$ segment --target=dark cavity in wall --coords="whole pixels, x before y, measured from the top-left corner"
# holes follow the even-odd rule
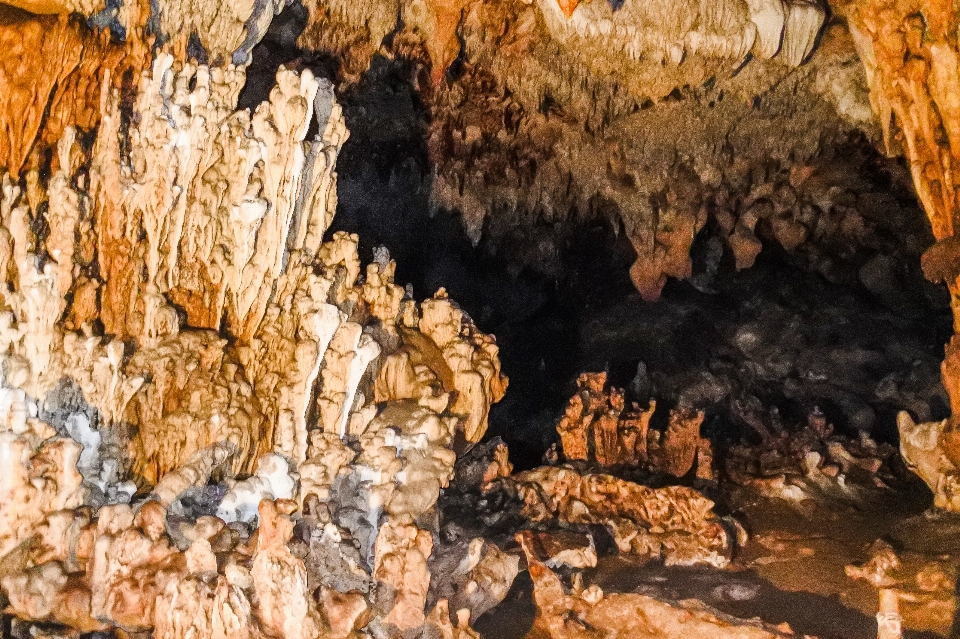
[[[689,281],[669,281],[659,302],[642,302],[627,276],[635,254],[623,231],[610,224],[620,216],[601,201],[587,220],[545,223],[532,214],[513,226],[500,224],[496,233],[485,232],[476,247],[469,241],[456,211],[431,211],[432,169],[425,144],[431,114],[414,87],[416,69],[409,63],[377,56],[363,79],[338,95],[351,134],[338,160],[339,206],[330,233],[343,230],[359,234],[361,259],[369,263],[375,246],[386,246],[397,263],[397,284],[412,284],[417,298],[429,297],[441,286],[471,315],[483,331],[497,335],[504,372],[511,378],[507,396],[492,409],[489,434],[505,438],[518,469],[538,465],[543,453],[556,439],[555,426],[580,372],[608,370],[610,379],[642,405],[657,398],[661,418],[673,406],[684,405],[706,411],[704,431],[723,449],[726,444],[758,439],[759,426],[770,431],[798,426],[818,406],[837,427],[852,434],[861,429],[884,441],[896,443],[895,412],[905,408],[922,420],[945,418],[949,408],[938,376],[944,345],[952,331],[947,293],[921,279],[916,256],[880,248],[846,271],[813,266],[804,256],[790,255],[768,240],[754,267],[737,273],[715,225],[708,224],[698,236],[693,249],[694,277]],[[306,14],[295,4],[279,16],[255,52],[240,106],[253,107],[267,97],[279,64],[335,79],[336,60],[297,51],[293,45]],[[864,140],[853,140],[830,160],[842,176],[851,152],[876,156],[877,171],[855,177],[873,188],[895,190],[894,182],[884,186],[884,161]],[[920,207],[910,204],[896,208],[905,225],[925,224]]]

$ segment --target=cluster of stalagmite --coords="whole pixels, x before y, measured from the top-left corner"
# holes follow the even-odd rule
[[[670,410],[668,425],[663,431],[650,428],[650,421],[656,409],[656,402],[652,401],[647,409],[641,411],[635,403],[630,410],[625,410],[625,395],[622,389],[608,387],[605,373],[582,374],[578,381],[578,392],[571,399],[557,427],[564,458],[568,460],[592,460],[603,466],[629,465],[636,466],[642,465],[656,472],[662,472],[680,479],[696,467],[696,476],[701,479],[713,479],[711,442],[700,435],[700,428],[704,418],[703,412],[682,408]]]
[[[445,602],[427,602],[432,532],[413,523],[431,509],[453,473],[455,439],[475,443],[486,431],[488,410],[506,390],[496,347],[442,291],[420,306],[393,282],[394,264],[382,248],[362,278],[356,237],[342,232],[323,242],[336,205],[336,157],[348,134],[330,85],[309,73],[280,69],[269,99],[252,112],[235,109],[246,71],[227,60],[208,66],[163,51],[124,89],[104,75],[97,96],[99,128],[94,139],[66,126],[45,179],[35,167],[19,182],[14,171],[2,177],[0,252],[3,395],[0,457],[11,471],[1,481],[0,556],[6,556],[1,587],[11,612],[24,620],[61,623],[84,632],[117,628],[130,632],[151,629],[160,637],[348,636],[366,625],[388,635],[432,624],[445,633],[470,631],[452,626]],[[307,559],[289,551],[297,524]]]
[[[152,632],[159,637],[331,637],[412,635],[474,637],[469,624],[504,598],[519,569],[519,557],[479,538],[437,545],[436,501],[455,474],[456,452],[482,439],[490,409],[506,390],[494,338],[483,334],[443,290],[419,305],[394,281],[395,265],[383,248],[362,268],[357,237],[341,232],[324,241],[336,204],[336,157],[348,134],[329,82],[281,67],[268,100],[251,111],[235,109],[246,78],[244,47],[259,38],[269,6],[224,6],[211,14],[166,4],[153,34],[182,34],[157,50],[150,64],[136,7],[67,7],[131,32],[124,49],[103,37],[74,54],[87,87],[56,80],[49,90],[25,83],[41,105],[73,99],[74,111],[52,110],[43,127],[5,111],[25,132],[12,129],[0,199],[0,350],[2,357],[0,456],[12,470],[0,482],[0,524],[1,588],[7,611],[26,623],[59,624],[80,631]],[[504,447],[483,474],[483,487],[509,481],[524,502],[524,516],[533,524],[608,525],[622,551],[684,563],[726,564],[732,546],[709,501],[688,488],[654,490],[610,477],[551,467],[513,478]],[[561,562],[596,563],[592,539],[579,555],[562,535],[541,536],[540,545]],[[615,436],[600,453],[609,464],[637,462],[646,445],[628,447]],[[619,406],[600,392],[587,412]],[[81,26],[60,20],[59,27],[89,37]],[[198,30],[199,43],[182,35]]]
[[[481,538],[448,541],[439,534],[438,499],[457,474],[457,454],[484,438],[491,408],[506,392],[497,346],[443,290],[419,304],[394,280],[396,265],[382,246],[364,266],[353,234],[327,234],[337,202],[335,162],[348,133],[330,81],[281,66],[268,99],[251,111],[236,109],[253,47],[284,3],[181,1],[142,3],[24,0],[15,6],[51,17],[0,11],[0,40],[13,53],[0,60],[0,167],[0,556],[0,590],[8,612],[28,622],[63,624],[77,631],[153,632],[159,638],[477,636],[469,625],[504,598],[520,568],[520,556]],[[523,133],[534,150],[520,162],[531,171],[557,147],[577,149],[547,118],[556,102],[593,126],[717,75],[729,77],[749,56],[794,68],[810,56],[828,11],[811,0],[728,0],[718,3],[421,0],[361,3],[316,0],[305,38],[353,56],[345,70],[355,75],[401,22],[394,46],[427,57],[439,104],[470,112],[469,99],[439,85],[462,47],[469,64],[463,76],[483,81],[482,65],[501,72],[506,99],[451,128],[434,127],[429,144],[439,159],[460,158],[496,138],[518,103],[542,114]],[[541,629],[549,636],[781,636],[775,629],[729,623],[706,610],[680,608],[640,595],[610,595],[575,578],[569,590],[547,566],[596,566],[593,525],[606,527],[618,551],[680,565],[728,565],[739,529],[714,513],[712,500],[685,486],[651,488],[605,473],[614,466],[696,481],[713,480],[712,446],[700,433],[704,413],[683,406],[670,411],[665,430],[649,427],[657,404],[632,407],[603,374],[587,374],[557,427],[565,463],[513,475],[505,447],[496,447],[475,478],[479,490],[515,495],[524,525],[547,528],[518,537],[534,582]],[[816,212],[815,166],[802,164],[775,178],[723,174],[709,161],[672,158],[652,193],[637,193],[632,151],[619,146],[636,122],[600,141],[604,148],[599,194],[639,212],[625,226],[639,257],[630,275],[645,298],[656,298],[668,277],[688,277],[693,238],[712,218],[740,269],[749,267],[760,252],[760,226],[790,252],[818,234],[839,233],[854,242],[868,233],[855,207]],[[845,8],[890,151],[895,114],[917,189],[938,241],[923,264],[960,299],[953,165],[960,148],[956,11],[941,3],[874,0]],[[804,498],[796,469],[817,486],[858,473],[876,481],[890,449],[834,436],[817,411],[800,434],[765,433],[759,448],[733,447],[725,469],[733,480],[785,499]],[[934,490],[937,507],[960,511],[960,343],[953,343],[943,378],[954,402],[953,420],[917,425],[904,413],[899,419],[902,457]],[[578,104],[579,91],[629,78],[600,108]],[[470,204],[471,192],[439,178],[436,199]],[[542,43],[538,74],[507,69]],[[919,590],[941,592],[948,577],[931,572],[916,576]],[[830,93],[837,109],[855,120],[856,99]],[[476,200],[464,210],[479,229],[485,214]],[[871,565],[850,574],[888,585]],[[589,165],[575,150],[557,166]],[[98,32],[63,16],[81,13]],[[444,170],[473,169],[455,159]]]
[[[413,59],[429,68],[434,87],[420,86],[434,115],[429,142],[435,169],[431,198],[436,206],[459,209],[470,239],[509,228],[512,217],[532,214],[550,220],[615,211],[638,256],[629,274],[644,299],[656,299],[668,279],[692,276],[691,248],[698,233],[719,234],[737,269],[750,268],[766,243],[782,247],[824,274],[872,242],[876,223],[864,212],[871,207],[833,182],[822,155],[854,133],[864,133],[892,154],[905,154],[919,200],[929,216],[936,243],[922,258],[925,275],[950,287],[958,317],[960,245],[955,238],[960,76],[955,7],[939,0],[799,1],[735,0],[710,4],[554,0],[489,2],[416,0],[395,5],[378,0],[358,4],[331,0],[309,2],[311,22],[299,41],[306,48],[332,51],[345,60],[345,75],[356,79],[377,52]],[[937,450],[915,464],[945,507],[953,502],[947,487],[960,464],[960,433],[955,416],[946,425],[925,425],[926,440],[918,444],[918,431],[903,429],[906,458],[916,458],[923,447]],[[590,427],[579,428],[576,415],[561,426],[569,459],[595,455],[602,463],[643,457],[628,441],[612,439],[613,416],[598,417]],[[953,340],[942,371],[954,416],[960,415],[960,343]],[[871,291],[877,287],[875,264],[856,264],[861,280]],[[458,55],[462,64],[445,80],[444,71]],[[662,130],[683,130],[683,136],[661,135]]]

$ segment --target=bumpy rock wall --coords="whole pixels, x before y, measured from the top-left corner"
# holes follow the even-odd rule
[[[403,2],[400,22],[391,19],[391,3],[367,2],[363,12],[334,1],[311,3],[311,20],[299,41],[303,48],[334,52],[342,61],[346,82],[359,75],[376,53],[419,61],[433,78],[420,86],[433,115],[428,144],[436,172],[431,187],[434,207],[461,211],[468,236],[477,243],[482,233],[505,234],[514,224],[607,215],[623,226],[639,256],[631,277],[645,298],[656,299],[667,278],[690,275],[689,251],[695,235],[711,220],[737,215],[736,203],[761,186],[749,177],[751,171],[785,172],[811,162],[856,130],[879,138],[870,114],[864,75],[846,30],[826,24],[827,7],[813,3],[725,3],[715,6],[688,4],[517,2]],[[748,215],[741,233],[752,237],[755,224]],[[818,37],[826,43],[813,52]]]
[[[960,292],[957,268],[960,258],[955,231],[957,212],[955,164],[960,142],[960,110],[960,60],[957,41],[958,16],[954,5],[942,2],[879,2],[839,3],[838,8],[845,16],[868,78],[872,106],[880,122],[887,152],[906,155],[917,194],[926,212],[937,242],[923,256],[924,271],[929,280],[945,283],[951,292],[955,331],[960,329]],[[944,423],[915,425],[909,416],[902,414],[899,421],[904,458],[933,489],[939,506],[960,511],[956,476],[960,465],[958,418],[960,414],[960,343],[955,336],[947,347],[941,376],[951,399],[952,418]]]
[[[484,436],[489,408],[506,390],[494,339],[482,333],[442,290],[421,305],[392,280],[395,266],[385,249],[361,269],[356,236],[340,233],[323,242],[336,206],[336,157],[348,134],[329,82],[281,67],[269,99],[251,112],[235,108],[245,81],[244,41],[258,32],[244,19],[214,28],[234,6],[222,5],[216,16],[162,6],[172,32],[194,27],[218,41],[201,42],[207,63],[187,59],[181,42],[150,50],[142,31],[119,45],[68,20],[18,15],[7,37],[31,33],[60,50],[41,49],[37,73],[22,65],[11,70],[13,93],[4,115],[12,124],[0,206],[3,395],[0,457],[9,471],[0,484],[0,556],[5,557],[0,583],[10,612],[27,621],[61,623],[81,631],[153,629],[158,636],[347,636],[366,625],[388,635],[430,624],[453,630],[444,602],[426,619],[432,534],[417,525],[452,476],[455,451]],[[309,547],[304,557],[290,554],[295,513]]]

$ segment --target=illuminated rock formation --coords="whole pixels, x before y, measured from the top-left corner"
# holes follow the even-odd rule
[[[878,590],[880,609],[877,618],[880,631],[879,637],[892,637],[901,636],[902,628],[928,629],[932,631],[948,634],[956,607],[956,595],[954,591],[956,569],[948,559],[908,551],[897,554],[890,545],[880,539],[870,545],[868,559],[860,565],[848,565],[845,569],[847,576],[853,579],[865,581]]]
[[[421,304],[396,280],[397,266],[382,246],[367,265],[357,235],[328,232],[337,203],[336,159],[349,134],[330,79],[315,77],[313,53],[336,52],[336,81],[355,82],[375,55],[405,59],[424,105],[432,207],[461,209],[469,239],[508,227],[520,212],[554,223],[583,214],[608,215],[637,255],[629,276],[644,299],[656,299],[669,278],[690,278],[695,237],[708,230],[739,271],[754,265],[765,242],[810,260],[828,238],[850,253],[870,244],[871,225],[826,173],[820,152],[853,134],[872,133],[853,44],[859,48],[889,149],[895,151],[891,112],[900,119],[910,166],[939,242],[923,261],[927,274],[957,290],[952,154],[956,105],[956,17],[949,7],[893,4],[870,0],[848,11],[853,41],[815,0],[725,0],[716,3],[434,0],[308,1],[311,23],[299,41],[310,53],[271,74],[269,98],[250,110],[237,108],[249,78],[251,50],[285,3],[275,1],[110,3],[23,0],[16,5],[39,15],[0,11],[0,86],[11,89],[0,96],[0,466],[11,471],[0,479],[0,585],[10,613],[27,622],[63,624],[78,632],[152,633],[159,637],[477,637],[470,625],[505,598],[520,568],[518,552],[441,524],[439,500],[458,475],[494,507],[516,505],[525,525],[567,527],[522,535],[544,632],[550,636],[779,636],[764,627],[727,623],[711,612],[575,586],[571,594],[546,566],[595,567],[599,550],[591,526],[605,526],[618,551],[674,565],[728,566],[735,543],[709,498],[686,486],[650,487],[587,469],[648,471],[677,482],[713,480],[713,448],[700,432],[705,412],[683,404],[670,411],[665,430],[649,427],[657,404],[633,408],[603,374],[584,374],[557,428],[566,465],[514,474],[503,443],[484,445],[492,407],[507,391],[497,344],[441,288]],[[769,433],[759,448],[732,447],[726,457],[733,481],[800,502],[808,495],[785,478],[799,467],[812,484],[862,471],[875,479],[887,452],[868,439],[842,440],[818,430],[812,438]],[[901,416],[902,456],[935,491],[936,506],[956,510],[960,444],[953,421],[917,425]],[[950,348],[943,376],[960,415],[960,345]],[[457,468],[457,454],[481,450],[469,469]]]
[[[608,475],[596,474],[582,475],[567,467],[543,467],[513,475],[524,503],[523,514],[533,522],[546,521],[556,518],[563,522],[587,524],[604,524],[610,531],[620,551],[647,557],[662,557],[667,565],[689,565],[704,563],[720,567],[727,565],[733,545],[720,521],[712,512],[713,502],[694,490],[678,486],[654,489]]]
[[[607,386],[606,373],[582,374],[578,380],[578,393],[571,399],[557,427],[564,458],[568,460],[592,460],[603,466],[625,465],[646,467],[656,472],[663,472],[678,478],[683,477],[696,465],[698,478],[713,479],[711,442],[700,435],[700,427],[704,417],[702,412],[679,409],[671,409],[667,428],[662,432],[650,429],[649,425],[656,409],[656,402],[652,401],[648,409],[641,411],[635,403],[630,410],[625,410],[624,390]]]
[[[733,0],[705,7],[695,3],[511,1],[405,1],[397,8],[380,0],[357,3],[317,0],[308,4],[310,23],[298,41],[303,49],[330,53],[342,61],[346,84],[352,84],[376,56],[406,60],[425,78],[415,83],[432,116],[428,141],[436,176],[430,185],[433,207],[460,211],[468,237],[479,243],[482,233],[496,238],[532,215],[551,221],[612,215],[620,218],[638,256],[630,275],[645,299],[656,299],[668,278],[687,278],[691,272],[689,253],[694,238],[708,223],[715,209],[740,203],[739,164],[753,177],[774,157],[785,170],[808,161],[855,130],[879,137],[870,110],[862,70],[846,30],[825,24],[829,12],[824,3]],[[811,234],[811,220],[777,208],[777,238],[792,251]],[[730,241],[740,267],[748,267],[761,243],[754,234],[755,216],[747,215]],[[447,63],[458,58],[457,70],[441,82]],[[710,196],[726,192],[728,201],[716,208]],[[775,134],[756,121],[779,122]],[[756,139],[769,137],[769,148],[760,150]],[[662,135],[664,130],[684,130],[684,136]],[[711,141],[726,139],[722,152]],[[788,161],[779,149],[787,148],[793,153]]]
[[[570,401],[557,427],[564,456],[567,460],[580,460],[595,459],[600,465],[635,464],[647,461],[647,443],[650,419],[655,409],[655,403],[646,411],[640,412],[636,406],[624,415],[625,405],[623,391],[616,388],[606,389],[606,373],[582,374],[578,380],[578,392]]]
[[[0,456],[9,470],[0,482],[0,496],[5,504],[0,520],[0,556],[7,554],[21,542],[27,541],[46,516],[60,510],[76,508],[82,504],[84,493],[82,489],[83,478],[76,468],[82,448],[79,443],[69,438],[57,437],[55,429],[35,418],[37,408],[35,403],[29,402],[22,391],[4,389],[4,425],[0,432]]]
[[[15,169],[4,175],[0,204],[2,276],[3,457],[14,472],[0,484],[7,507],[0,518],[0,556],[16,551],[19,568],[6,571],[2,587],[14,613],[25,620],[63,623],[79,630],[150,630],[163,637],[283,636],[292,637],[346,636],[368,623],[411,630],[426,624],[431,534],[411,522],[431,509],[453,474],[455,434],[476,442],[486,430],[489,407],[505,390],[495,343],[441,292],[421,308],[393,283],[394,264],[385,256],[361,275],[356,236],[341,234],[322,242],[336,205],[336,158],[347,132],[330,86],[309,73],[280,69],[271,97],[252,113],[235,109],[246,71],[223,58],[212,65],[188,63],[162,50],[137,82],[134,100],[105,78],[98,82],[99,131],[84,142],[67,126],[46,181],[34,171],[18,184]],[[314,600],[304,560],[292,554],[293,514],[305,503],[318,534],[310,540],[352,564],[357,579],[368,585],[365,597],[334,589]],[[375,384],[396,390],[401,384],[384,364],[405,344],[415,344],[457,395],[417,393],[418,402],[391,392],[376,398]],[[244,30],[227,5],[209,24],[227,21],[207,51],[238,52]],[[37,415],[66,393],[75,393],[85,411],[42,423]],[[213,484],[223,490],[199,517],[189,504]],[[439,603],[428,623],[455,630]],[[37,235],[40,220],[51,232]]]

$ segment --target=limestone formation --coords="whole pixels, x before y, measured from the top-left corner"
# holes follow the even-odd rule
[[[481,538],[474,538],[465,544],[456,544],[451,548],[435,548],[428,565],[431,575],[430,597],[447,601],[450,608],[456,612],[467,611],[469,621],[473,622],[504,600],[519,571],[520,557],[515,553],[502,552],[496,545]]]
[[[534,522],[557,519],[561,522],[605,525],[613,537],[619,550],[645,557],[662,557],[667,565],[690,565],[703,563],[719,567],[727,566],[732,550],[732,541],[717,517],[712,512],[713,502],[694,490],[678,486],[655,489],[608,475],[598,474],[582,475],[567,467],[543,467],[535,470],[516,474],[512,479],[518,483],[523,504],[523,514]]]
[[[648,459],[647,446],[650,420],[656,408],[655,402],[645,411],[640,411],[636,405],[626,411],[623,390],[615,388],[606,389],[606,373],[582,374],[578,380],[578,393],[572,397],[557,427],[564,456],[568,460],[581,460],[594,459],[603,466],[646,463]]]
[[[958,300],[957,258],[954,226],[957,212],[953,163],[960,147],[960,131],[957,127],[960,90],[959,60],[955,35],[958,17],[954,7],[942,2],[918,2],[879,1],[863,3],[841,3],[841,10],[848,18],[851,33],[870,84],[871,105],[882,126],[887,154],[901,152],[906,156],[917,195],[929,219],[936,242],[923,257],[924,272],[932,281],[945,283],[951,292],[955,331],[960,328]],[[957,369],[954,363],[958,355],[955,337],[948,348],[943,368],[943,382],[951,397],[952,416],[950,423],[942,429],[943,449],[949,452],[955,448],[951,441],[957,438]],[[939,502],[952,509],[957,508],[944,495],[941,487],[935,487]],[[925,481],[931,482],[934,463],[920,471]],[[936,446],[927,442],[928,451]]]
[[[831,494],[838,498],[855,497],[867,489],[886,488],[895,483],[896,450],[888,443],[879,443],[862,431],[855,439],[838,433],[818,406],[808,414],[806,426],[792,431],[782,430],[764,433],[761,444],[732,446],[727,453],[724,474],[733,482],[750,488],[765,496],[797,504]],[[910,439],[901,434],[902,454],[908,465],[915,456]],[[898,419],[902,426],[911,420],[904,412]]]
[[[902,629],[912,627],[947,628],[952,621],[952,612],[956,608],[955,581],[955,567],[943,558],[909,551],[895,552],[891,546],[882,540],[877,540],[868,548],[869,558],[860,565],[849,565],[844,569],[848,577],[866,582],[877,589],[879,597],[879,610],[877,617],[880,637],[892,637],[902,636]]]
[[[57,511],[76,508],[83,503],[82,477],[76,467],[83,447],[70,438],[58,437],[54,429],[30,415],[31,407],[36,412],[36,404],[29,403],[22,391],[4,388],[3,424],[0,433],[0,456],[7,470],[0,481],[0,497],[4,506],[0,519],[0,556],[5,555],[14,549],[19,543],[27,541],[46,516]]]
[[[580,375],[578,382],[578,393],[572,397],[557,427],[564,457],[568,460],[592,460],[603,466],[641,466],[679,478],[684,477],[696,466],[697,476],[704,479],[713,479],[711,443],[700,435],[700,429],[704,416],[702,412],[683,409],[670,410],[668,425],[664,431],[650,430],[650,421],[656,411],[656,401],[651,401],[647,410],[641,410],[635,403],[630,410],[625,409],[624,390],[608,386],[605,372]]]
[[[900,438],[900,452],[908,467],[920,477],[930,488],[934,495],[934,506],[947,510],[956,511],[960,510],[960,471],[946,454],[943,444],[944,435],[949,427],[949,421],[933,422],[916,424],[907,412],[900,412],[897,419]]]
[[[44,150],[53,148],[64,135],[67,127],[75,127],[88,132],[96,127],[101,117],[100,100],[103,84],[120,89],[125,73],[138,74],[150,58],[140,34],[139,13],[131,11],[131,37],[124,43],[111,42],[109,31],[94,32],[68,19],[58,2],[28,2],[22,8],[38,13],[62,15],[32,16],[7,6],[0,11],[0,41],[6,53],[0,62],[0,81],[6,89],[0,99],[0,126],[3,132],[0,148],[0,166],[15,176],[39,169],[38,161]],[[68,176],[73,174],[71,167],[62,167]]]
[[[24,563],[4,573],[2,588],[14,614],[25,620],[62,623],[82,631],[113,629],[172,637],[278,636],[291,637],[346,636],[369,624],[412,630],[426,623],[430,534],[411,522],[431,509],[453,474],[455,434],[478,440],[486,429],[489,407],[505,390],[495,343],[441,293],[420,309],[393,281],[394,266],[387,255],[361,275],[356,236],[341,234],[322,242],[336,205],[336,156],[348,134],[330,86],[307,71],[280,69],[270,99],[251,112],[235,108],[245,77],[241,45],[264,28],[241,18],[255,9],[225,5],[218,14],[168,13],[159,28],[180,30],[200,19],[220,41],[204,42],[211,64],[192,63],[165,49],[122,91],[106,76],[98,84],[98,134],[80,144],[77,130],[65,125],[49,179],[33,171],[18,183],[19,160],[8,162],[0,202],[2,274],[2,452],[13,472],[0,485],[7,507],[0,516],[0,556],[27,556]],[[318,534],[311,542],[332,550],[340,572],[328,581],[338,585],[353,574],[367,594],[334,589],[315,600],[305,561],[291,553],[294,512],[303,504]],[[404,343],[418,344],[452,393],[377,397],[374,382],[399,387],[385,361]],[[83,410],[44,423],[38,414],[70,394]],[[457,604],[465,609],[501,600],[517,572],[507,573],[484,602]],[[429,622],[455,630],[440,606]]]
[[[902,234],[877,190],[909,191],[892,162],[862,178],[851,176],[880,158],[844,155],[880,143],[889,155],[903,154],[936,242],[921,260],[927,278],[947,285],[960,318],[960,245],[955,238],[960,130],[958,10],[940,0],[608,0],[308,0],[303,5],[277,0],[13,0],[0,8],[0,601],[23,637],[104,633],[177,639],[380,639],[411,638],[478,639],[474,625],[508,597],[525,554],[538,610],[535,634],[552,637],[781,637],[785,632],[696,605],[607,592],[574,571],[569,589],[558,575],[616,560],[725,568],[748,540],[743,527],[690,485],[783,499],[801,512],[824,495],[857,501],[895,485],[894,449],[865,432],[845,437],[816,409],[794,430],[723,393],[748,428],[741,440],[716,438],[724,473],[715,474],[710,379],[731,364],[725,356],[704,358],[701,387],[670,399],[659,377],[636,383],[662,400],[642,409],[599,373],[584,373],[557,426],[563,459],[551,448],[546,466],[514,474],[504,441],[487,435],[508,421],[490,410],[508,391],[496,338],[481,327],[530,303],[527,325],[552,312],[550,288],[582,274],[563,270],[562,254],[579,248],[579,222],[601,224],[616,237],[619,263],[644,301],[657,300],[672,277],[710,297],[715,279],[764,264],[765,250],[843,286],[838,263],[872,294],[895,269],[875,267],[886,251],[913,260],[924,250],[928,229]],[[486,291],[462,308],[441,288],[415,292],[400,279],[385,239],[331,230],[338,201],[337,159],[350,135],[338,94],[364,127],[370,85],[391,95],[375,112],[411,121],[424,212],[454,211],[484,270],[507,238],[529,255],[504,270],[515,281],[535,281],[533,303]],[[960,338],[952,340],[941,372],[953,416],[931,422],[932,398],[919,425],[904,411],[898,418],[901,457],[931,489],[936,508],[960,512]],[[909,556],[878,545],[869,559],[846,573],[881,589],[880,633],[895,636],[911,604],[944,618],[956,579],[943,557],[914,569]],[[779,376],[791,412],[804,402],[787,386],[809,382],[838,404],[828,375],[812,366]],[[778,356],[750,362],[750,400],[773,384],[762,369],[785,366]],[[756,334],[695,336],[727,342],[730,350],[754,348]],[[894,304],[903,319],[916,312],[923,291]],[[615,377],[629,355],[602,353]],[[895,402],[883,384],[870,391],[886,410]],[[861,356],[841,347],[850,333],[836,335],[838,358]],[[419,228],[414,239],[432,252],[431,235]],[[384,227],[401,222],[377,210]],[[584,268],[608,264],[583,255]],[[437,287],[431,272],[414,276]]]

